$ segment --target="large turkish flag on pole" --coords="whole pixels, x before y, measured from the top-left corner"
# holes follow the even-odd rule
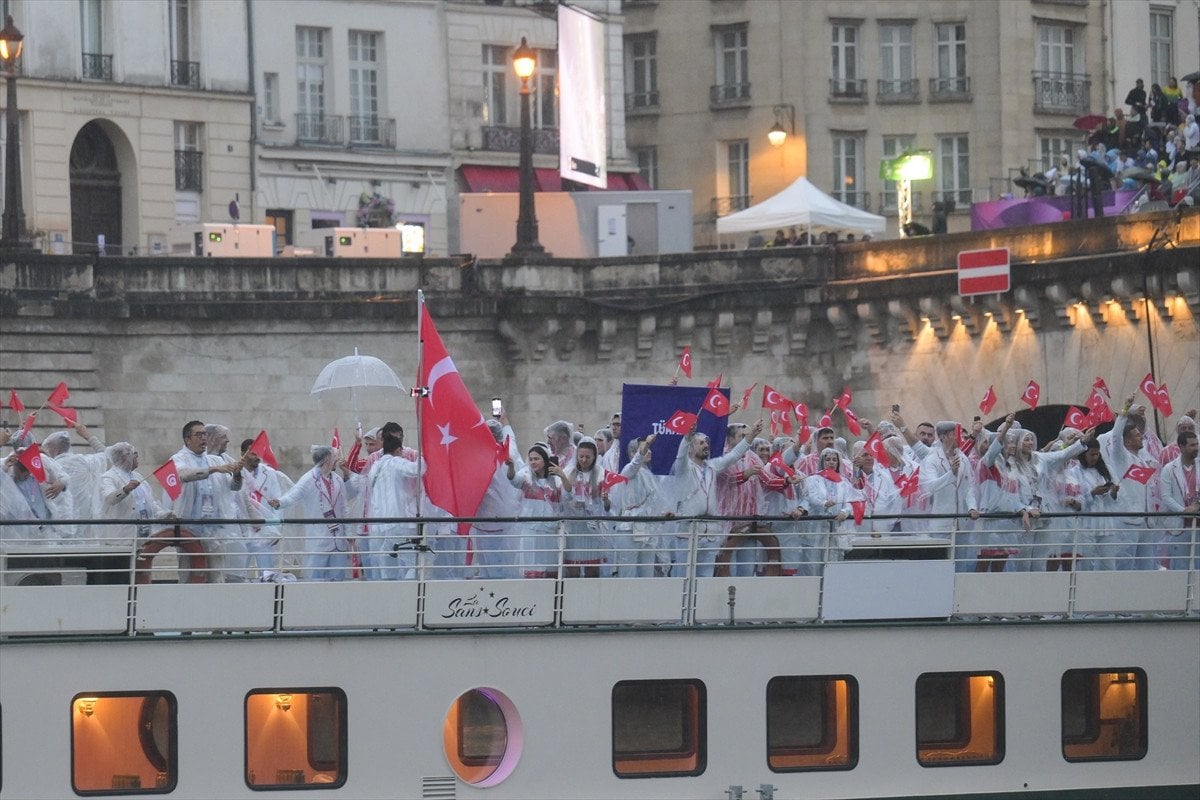
[[[417,385],[424,390],[418,401],[418,412],[421,452],[427,467],[423,480],[426,494],[433,503],[453,516],[474,516],[495,472],[497,444],[485,420],[463,382],[437,331],[420,293],[419,298],[419,329],[421,351]]]

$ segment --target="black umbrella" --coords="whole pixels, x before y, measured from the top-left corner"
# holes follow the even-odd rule
[[[1200,81],[1200,70],[1189,73],[1181,78],[1186,82],[1196,82]]]

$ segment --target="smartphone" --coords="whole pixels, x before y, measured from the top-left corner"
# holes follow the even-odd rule
[[[900,412],[900,408],[899,404],[893,404],[892,407],[892,412],[894,413],[898,413]]]
[[[558,457],[555,455],[549,455],[549,463],[552,465],[557,466],[559,463]]]
[[[493,397],[491,402],[492,404],[492,416],[498,419],[502,416],[503,412],[501,397]]]

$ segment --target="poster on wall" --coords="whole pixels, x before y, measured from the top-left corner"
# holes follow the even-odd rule
[[[559,90],[560,173],[563,178],[600,188],[607,188],[606,152],[605,27],[603,22],[576,8],[561,4],[558,8],[558,68]]]

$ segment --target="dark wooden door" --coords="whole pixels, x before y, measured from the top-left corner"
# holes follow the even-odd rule
[[[70,157],[70,182],[73,253],[97,253],[97,241],[100,234],[105,236],[105,253],[117,255],[122,253],[121,242],[122,219],[120,174],[112,142],[98,123],[90,122],[81,129],[74,142]]]

